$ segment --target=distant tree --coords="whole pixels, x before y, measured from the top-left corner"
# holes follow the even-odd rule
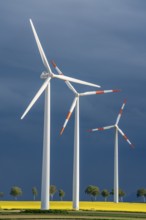
[[[121,202],[123,201],[123,197],[127,194],[121,189],[119,189],[119,198]],[[114,196],[112,195],[114,195],[114,190],[112,189],[110,193],[110,195]]]
[[[65,193],[61,188],[59,191],[59,196],[62,201],[64,196],[65,196]]]
[[[1,201],[4,196],[4,192],[0,192],[0,195]]]
[[[20,187],[14,186],[11,188],[10,195],[12,195],[13,196],[16,201],[17,199],[17,197],[21,195],[22,195],[22,189]]]
[[[90,195],[92,190],[92,187],[94,186],[90,185],[85,189],[85,194],[86,194]]]
[[[57,191],[57,189],[55,185],[50,185],[50,196],[52,201],[54,196],[54,195]]]
[[[123,201],[123,197],[127,194],[121,189],[119,189],[119,198],[122,203]]]
[[[99,188],[97,186],[93,186],[92,195],[94,198],[95,201],[97,197],[100,193]]]
[[[92,191],[93,187],[94,186],[90,185],[85,189],[85,194],[89,195],[92,201]]]
[[[96,198],[100,193],[99,188],[97,186],[89,185],[85,190],[85,194],[88,194],[91,198],[92,202],[94,200],[96,200]],[[93,198],[94,198],[94,199],[93,200]]]
[[[143,202],[145,202],[146,200],[146,189],[142,188],[141,188],[137,190],[137,197],[142,197],[143,198]]]
[[[106,202],[108,198],[110,194],[110,192],[108,190],[104,189],[101,193],[101,194],[104,198]]]
[[[90,185],[85,189],[85,194],[89,195],[91,198],[92,187],[94,186]]]
[[[32,189],[33,199],[35,200],[38,194],[38,191],[36,187],[33,187]]]

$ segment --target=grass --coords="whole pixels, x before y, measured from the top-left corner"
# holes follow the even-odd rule
[[[146,204],[144,203],[128,203],[124,202],[116,204],[117,203],[109,202],[80,202],[80,210],[105,211],[111,211],[130,212],[141,212],[146,213]],[[26,209],[40,209],[41,205],[40,201],[1,201],[0,204],[0,209],[9,209],[7,210],[13,209],[17,209],[21,210]],[[51,201],[50,204],[50,209],[59,210],[72,210],[72,202],[67,201]]]
[[[15,220],[26,219],[39,219],[37,220],[48,219],[60,220],[62,219],[71,220],[75,219],[82,220],[96,220],[100,219],[105,220],[145,220],[146,218],[146,213],[121,212],[97,211],[75,211],[55,210],[48,210],[44,211],[36,209],[34,210],[5,210],[1,211],[0,215],[0,219],[11,219]]]

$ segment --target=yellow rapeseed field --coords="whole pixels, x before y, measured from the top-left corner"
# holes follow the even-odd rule
[[[80,202],[80,209],[83,210],[89,210],[108,211],[119,211],[138,212],[146,212],[146,204],[144,203],[128,203],[124,202],[116,204],[117,203],[109,202]],[[0,209],[40,209],[40,201],[1,201],[0,204]],[[59,209],[72,210],[72,202],[66,201],[51,201],[50,204],[50,208],[53,209]]]

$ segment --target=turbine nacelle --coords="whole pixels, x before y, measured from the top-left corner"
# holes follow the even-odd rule
[[[43,71],[40,76],[41,79],[47,79],[50,75],[50,74],[44,71]]]
[[[51,73],[45,71],[44,70],[40,76],[41,79],[47,79],[48,77],[53,78],[58,78],[54,76],[57,76],[55,74],[51,72]]]

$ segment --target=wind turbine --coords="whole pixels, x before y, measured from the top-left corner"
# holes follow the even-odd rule
[[[101,87],[97,85],[87,82],[73,78],[66,76],[60,76],[53,73],[48,62],[43,49],[32,21],[30,18],[30,23],[38,48],[42,61],[47,72],[43,72],[41,75],[41,78],[46,80],[45,81],[36,94],[26,109],[24,113],[21,118],[22,120],[45,90],[45,98],[44,119],[44,130],[43,149],[42,170],[42,175],[41,196],[41,209],[45,209],[44,210],[49,208],[49,196],[50,176],[50,106],[51,108],[50,99],[50,82],[52,78],[56,78],[62,80],[67,80],[76,83],[92,86],[97,87]]]
[[[121,90],[111,90],[93,91],[81,93],[78,93],[76,90],[69,81],[65,81],[65,82],[70,90],[74,93],[75,97],[73,101],[69,111],[66,117],[66,119],[60,133],[61,136],[69,120],[74,109],[75,109],[75,116],[74,135],[74,147],[73,172],[73,209],[74,209],[78,210],[79,208],[79,170],[80,146],[80,142],[79,137],[80,139],[79,131],[80,133],[79,126],[79,97],[83,96],[101,94],[113,92],[118,92]],[[53,60],[52,63],[59,75],[63,75],[63,74],[59,68],[57,66]]]
[[[91,132],[96,131],[100,131],[109,129],[114,128],[115,130],[115,139],[114,156],[114,202],[117,203],[119,202],[119,195],[118,197],[119,191],[119,181],[118,164],[118,132],[122,135],[124,139],[128,142],[131,147],[135,147],[134,146],[123,132],[119,127],[118,125],[124,108],[126,103],[126,100],[125,100],[121,108],[119,113],[115,124],[114,125],[98,128],[93,129],[89,130]]]

